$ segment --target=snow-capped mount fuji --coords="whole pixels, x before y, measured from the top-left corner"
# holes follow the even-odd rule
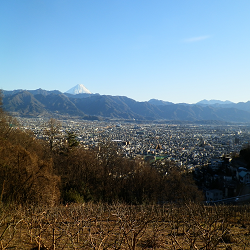
[[[65,92],[66,93],[75,95],[77,94],[81,94],[83,93],[88,94],[92,94],[83,84],[79,84],[77,85]]]

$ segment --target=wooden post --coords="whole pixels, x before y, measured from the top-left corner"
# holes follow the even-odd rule
[[[55,229],[53,226],[53,250],[57,249],[56,248],[56,240],[55,233]]]

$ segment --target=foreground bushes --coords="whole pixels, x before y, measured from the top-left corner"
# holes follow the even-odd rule
[[[164,203],[169,201],[176,202],[186,202],[191,201],[200,202],[203,198],[201,191],[199,191],[194,182],[191,175],[184,170],[170,164],[169,166],[163,165],[159,167],[152,166],[143,160],[127,159],[120,157],[117,153],[117,149],[112,145],[103,145],[96,150],[87,150],[80,148],[76,148],[65,153],[58,153],[53,156],[54,162],[54,166],[61,179],[63,200],[66,202],[90,201],[111,203],[117,201],[133,204],[149,204]]]
[[[170,205],[157,206],[153,205],[139,205],[135,206],[120,204],[119,203],[110,205],[102,203],[97,204],[89,203],[84,205],[75,205],[55,207],[51,208],[45,207],[31,207],[27,208],[17,207],[2,210],[0,213],[0,245],[1,249],[13,248],[24,249],[207,249],[211,250],[216,249],[250,249],[250,206],[215,206],[211,207],[190,203],[182,206]]]
[[[54,168],[51,154],[48,154],[48,147],[41,142],[35,140],[31,134],[20,131],[16,125],[16,121],[0,111],[0,195],[0,203],[8,204],[12,202],[22,204],[41,204],[56,205],[60,200],[60,178],[54,174]]]
[[[54,205],[59,201],[60,192],[58,186],[59,178],[53,174],[53,168],[52,161],[40,160],[36,154],[32,154],[19,145],[14,145],[7,141],[0,140],[0,179],[1,201],[5,203],[16,202],[21,204],[30,203],[40,203]]]

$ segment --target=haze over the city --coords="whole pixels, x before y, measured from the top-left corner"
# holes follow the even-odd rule
[[[93,93],[128,96],[138,101],[146,101],[152,98],[177,103],[195,103],[204,99],[229,100],[233,102],[245,102],[250,100],[250,52],[249,48],[250,40],[249,26],[250,22],[250,0],[235,1],[229,0],[212,1],[186,0],[173,1],[159,0],[152,1],[112,0],[103,1],[67,0],[42,1],[24,0],[10,0],[0,2],[0,88],[5,90],[24,89],[34,89],[59,90],[63,93],[78,84],[82,84]]]

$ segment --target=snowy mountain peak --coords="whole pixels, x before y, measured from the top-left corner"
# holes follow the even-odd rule
[[[86,93],[91,94],[91,93],[83,84],[79,84],[77,85],[65,92],[66,93],[73,94],[73,95],[77,94]]]

